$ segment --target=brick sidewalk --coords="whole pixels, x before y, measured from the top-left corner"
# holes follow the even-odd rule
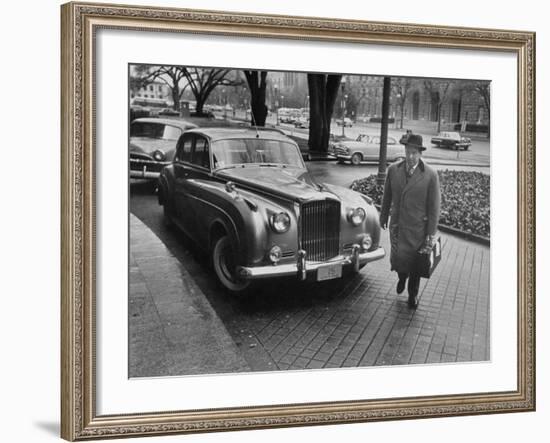
[[[200,289],[186,270],[149,228],[132,214],[130,216],[129,299],[129,377],[136,377],[248,371],[249,367],[222,323]]]
[[[369,264],[360,274],[345,284],[317,284],[301,287],[304,299],[312,298],[312,303],[283,300],[278,308],[269,302],[263,303],[261,297],[268,299],[274,297],[274,289],[266,290],[258,296],[255,307],[246,309],[242,316],[233,320],[241,329],[228,327],[234,336],[238,335],[256,343],[268,353],[274,363],[269,367],[281,369],[326,368],[452,362],[480,361],[489,360],[489,248],[442,233],[443,247],[443,260],[430,280],[422,279],[419,308],[412,310],[407,305],[406,291],[400,295],[395,294],[396,274],[389,270],[389,258]],[[253,370],[265,370],[264,359],[256,364],[252,358],[248,360]],[[384,248],[389,251],[387,230],[384,235]],[[290,291],[283,286],[275,285],[281,293]]]
[[[195,257],[174,231],[162,231],[160,239],[132,215],[131,220],[130,319],[130,376],[177,375],[230,372],[333,368],[382,365],[425,364],[452,362],[486,361],[490,358],[489,321],[489,292],[490,252],[488,247],[442,233],[443,259],[430,280],[421,279],[420,306],[415,310],[408,308],[406,291],[400,295],[395,294],[396,274],[390,271],[389,257],[368,265],[356,276],[320,283],[301,283],[293,279],[275,280],[259,287],[253,299],[240,300],[221,290],[211,269]],[[388,231],[383,231],[382,245],[389,252]],[[149,214],[148,224],[163,217],[159,208],[158,214]]]

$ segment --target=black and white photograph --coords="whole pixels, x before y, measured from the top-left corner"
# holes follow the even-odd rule
[[[129,294],[128,298],[129,378],[306,370],[330,370],[373,366],[432,365],[489,361],[491,357],[490,250],[491,82],[487,80],[262,70],[233,67],[133,64],[128,65]]]

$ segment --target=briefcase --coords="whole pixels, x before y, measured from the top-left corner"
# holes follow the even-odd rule
[[[441,238],[437,237],[434,242],[431,248],[423,246],[417,253],[417,257],[416,268],[417,274],[425,278],[430,278],[433,272],[441,260],[442,247],[441,246]]]

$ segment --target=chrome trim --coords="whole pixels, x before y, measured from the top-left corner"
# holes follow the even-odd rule
[[[171,162],[169,161],[158,161],[153,159],[149,160],[140,158],[130,157],[130,163],[145,164],[162,165],[166,166],[171,164]]]
[[[305,280],[307,273],[316,271],[321,267],[332,264],[353,265],[356,271],[361,265],[384,258],[385,254],[385,250],[381,247],[377,248],[376,250],[363,253],[359,252],[359,245],[355,244],[353,248],[355,255],[344,256],[340,255],[330,260],[322,262],[306,262],[306,251],[300,250],[297,255],[298,257],[296,263],[274,265],[253,267],[246,267],[242,266],[238,268],[239,275],[244,279],[251,280],[266,278],[289,276],[295,276],[300,280]]]
[[[296,266],[297,268],[297,276],[299,280],[305,280],[307,275],[306,268],[306,251],[303,250],[299,250],[297,255],[298,257]]]
[[[161,172],[147,171],[145,167],[141,170],[130,170],[130,178],[131,178],[154,179],[159,177]]]
[[[359,259],[360,253],[360,246],[356,244],[355,243],[352,247],[352,251],[351,258],[355,273],[359,271],[360,261],[359,263],[360,257]]]

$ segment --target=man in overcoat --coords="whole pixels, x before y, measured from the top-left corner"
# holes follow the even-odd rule
[[[391,165],[388,169],[385,183],[379,222],[384,230],[390,219],[389,227],[391,246],[390,260],[391,268],[398,273],[397,293],[402,293],[408,278],[408,305],[415,308],[418,304],[418,296],[420,277],[416,271],[417,253],[420,248],[433,244],[437,228],[440,212],[440,186],[437,172],[424,162],[421,158],[421,153],[426,149],[422,144],[422,136],[411,133],[405,142],[405,160]]]

